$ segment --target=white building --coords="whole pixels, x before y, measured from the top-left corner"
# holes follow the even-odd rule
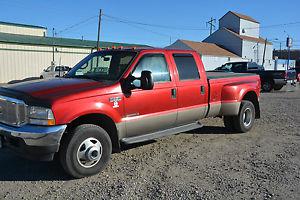
[[[207,71],[212,70],[213,70],[218,67],[219,67],[225,63],[230,62],[236,61],[240,61],[243,59],[242,58],[231,52],[218,46],[218,45],[212,43],[200,42],[184,40],[177,40],[176,42],[165,48],[172,49],[173,49],[194,50],[198,52],[202,59],[204,66]]]
[[[46,27],[30,25],[13,23],[4,22],[0,22],[0,32],[2,33],[19,34],[24,35],[41,36],[46,36],[47,32],[47,28]]]
[[[267,69],[271,69],[274,65],[273,60],[273,44],[260,37],[260,23],[251,17],[230,11],[222,17],[219,21],[219,29],[207,38],[203,42],[213,43],[226,49],[234,53],[244,59],[250,61],[255,62],[261,65],[264,63],[264,67]]]
[[[38,26],[19,24],[14,23],[0,22],[0,83],[6,83],[15,80],[20,80],[33,77],[39,77],[42,70],[51,65],[53,58],[53,45],[54,47],[54,60],[57,65],[63,65],[72,67],[91,52],[96,46],[96,41],[90,41],[77,39],[57,38],[47,37],[46,28]],[[141,45],[105,42],[100,42],[100,46],[103,48],[115,46],[139,46]]]

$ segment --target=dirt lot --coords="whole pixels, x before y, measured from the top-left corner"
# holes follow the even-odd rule
[[[225,130],[221,119],[211,119],[202,121],[206,126],[202,129],[166,138],[156,141],[129,147],[122,153],[113,155],[112,161],[104,172],[96,176],[79,180],[69,180],[56,163],[41,163],[24,160],[14,156],[6,150],[0,150],[0,199],[83,199],[155,199],[159,198],[168,199],[300,199],[300,89],[290,92],[284,91],[262,94],[261,101],[262,119],[256,122],[256,127],[248,134],[230,134]]]

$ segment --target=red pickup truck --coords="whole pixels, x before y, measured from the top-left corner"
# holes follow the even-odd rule
[[[56,154],[67,173],[76,178],[94,175],[104,169],[110,159],[112,152],[120,152],[123,144],[131,144],[154,139],[195,129],[202,127],[200,120],[204,118],[215,117],[223,117],[225,127],[234,132],[248,132],[253,126],[255,119],[260,118],[259,98],[260,94],[260,77],[252,74],[232,74],[220,72],[212,72],[206,73],[199,55],[195,51],[155,49],[119,49],[99,51],[91,54],[76,65],[65,77],[47,80],[39,80],[4,86],[0,88],[0,130],[1,146],[8,147],[26,157],[43,161],[52,161]]]

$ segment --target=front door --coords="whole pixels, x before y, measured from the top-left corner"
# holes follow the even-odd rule
[[[135,77],[140,77],[142,71],[147,70],[152,72],[154,82],[154,86],[153,90],[148,90],[134,89],[129,97],[125,97],[125,118],[127,134],[127,137],[137,136],[155,132],[161,130],[173,127],[175,124],[177,116],[177,102],[175,86],[175,81],[171,79],[170,70],[167,63],[166,56],[162,53],[157,53],[153,54],[146,54],[142,56],[133,71],[132,75]],[[135,86],[139,84],[138,82],[134,82]]]

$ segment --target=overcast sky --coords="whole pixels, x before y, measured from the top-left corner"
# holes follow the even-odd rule
[[[48,35],[52,35],[53,26],[58,34],[57,37],[63,37],[80,38],[96,40],[97,34],[97,16],[101,7],[105,15],[103,18],[101,40],[119,42],[123,42],[145,44],[162,47],[169,45],[170,41],[174,42],[178,39],[186,39],[190,40],[201,41],[207,37],[209,33],[206,26],[206,22],[212,17],[217,19],[216,25],[218,25],[218,19],[222,17],[228,11],[233,11],[248,15],[260,22],[262,27],[261,32],[261,36],[273,40],[276,38],[283,42],[289,34],[295,41],[295,48],[300,48],[300,4],[299,0],[288,0],[284,1],[266,0],[253,0],[249,1],[241,0],[211,0],[207,1],[193,0],[178,1],[172,0],[153,0],[149,1],[133,0],[76,0],[53,0],[49,1],[41,0],[1,0],[0,21],[23,23],[44,26],[48,28]],[[142,22],[140,23],[159,25],[157,26],[144,26],[130,23],[127,21]],[[270,25],[285,24],[288,23],[295,23],[288,25],[274,26],[270,27]],[[275,48],[279,48],[279,42],[274,43]]]

